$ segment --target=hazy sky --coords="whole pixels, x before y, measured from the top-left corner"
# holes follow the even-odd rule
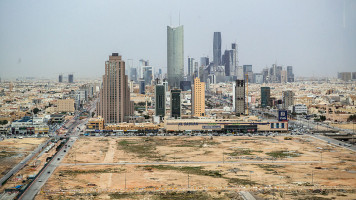
[[[222,35],[222,51],[231,47],[231,42],[237,42],[239,46],[239,64],[253,64],[253,72],[260,72],[263,68],[277,62],[280,66],[293,65],[296,76],[336,76],[337,71],[356,71],[356,0],[300,0],[290,1],[283,0],[239,1],[235,0],[227,1],[194,0],[178,1],[159,0],[155,1],[137,0],[96,1],[88,0],[83,1],[12,0],[0,2],[0,77],[5,78],[28,76],[55,78],[60,73],[66,74],[72,72],[78,77],[100,77],[104,72],[104,63],[112,52],[119,52],[126,62],[132,62],[136,66],[141,58],[150,60],[150,65],[166,69],[166,25],[178,26],[180,12],[180,24],[184,25],[185,67],[187,69],[187,57],[190,56],[200,60],[203,55],[212,58],[213,32],[220,31]]]

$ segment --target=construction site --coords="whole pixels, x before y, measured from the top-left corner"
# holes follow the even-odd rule
[[[356,199],[356,157],[354,152],[347,149],[329,144],[310,136],[243,137],[185,137],[81,137],[72,148],[36,197],[36,199],[56,199],[63,195],[68,199],[213,199],[240,199],[240,191],[249,191],[258,199],[307,199],[311,197],[319,197],[323,199]]]

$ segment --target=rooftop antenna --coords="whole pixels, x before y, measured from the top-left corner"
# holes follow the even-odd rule
[[[172,26],[172,14],[170,12],[170,26]]]

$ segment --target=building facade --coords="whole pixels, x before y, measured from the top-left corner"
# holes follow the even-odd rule
[[[181,117],[181,90],[179,89],[172,89],[171,92],[171,117],[176,119]]]
[[[214,66],[218,66],[221,65],[222,62],[221,61],[221,32],[214,32],[213,45],[213,60]]]
[[[245,81],[243,80],[236,80],[235,87],[235,113],[238,115],[244,115],[245,113],[246,104],[245,97]]]
[[[200,79],[199,78],[195,78],[194,81],[194,86],[192,92],[192,116],[195,117],[204,117],[205,115],[205,83],[200,81]]]
[[[73,74],[69,74],[68,77],[68,83],[74,83],[74,75]]]
[[[283,91],[282,99],[283,103],[282,101],[283,105],[283,109],[288,109],[289,107],[294,105],[294,93],[292,91],[288,90],[287,91]]]
[[[271,105],[270,94],[270,87],[261,87],[261,106],[262,108],[266,108],[266,107]]]
[[[182,79],[183,81],[184,73],[184,31],[183,26],[173,27],[167,26],[167,72],[168,82],[170,86],[180,87],[179,86],[179,84]]]
[[[155,115],[158,116],[164,117],[165,115],[166,110],[165,108],[166,100],[165,93],[165,89],[164,85],[156,85],[155,88]]]
[[[129,116],[133,115],[134,108],[133,103],[130,99],[130,93],[128,85],[128,78],[125,74],[125,62],[121,58],[121,56],[117,53],[113,53],[109,56],[109,60],[105,62],[105,75],[103,75],[103,84],[100,93],[99,100],[97,104],[97,115],[103,117],[106,123],[120,123],[125,121]]]

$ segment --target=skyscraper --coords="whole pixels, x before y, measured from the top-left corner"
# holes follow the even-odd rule
[[[200,81],[200,77],[199,79],[198,77],[194,79],[194,86],[192,92],[192,116],[197,117],[201,117],[205,116],[205,83]]]
[[[270,106],[270,87],[261,87],[261,107],[264,108],[268,106]]]
[[[165,89],[164,85],[156,85],[155,88],[155,115],[158,116],[164,117],[165,115],[166,110],[165,107],[166,98],[165,95]]]
[[[204,66],[204,67],[209,65],[209,57],[201,57],[200,60],[200,66]]]
[[[183,26],[179,26],[174,28],[169,26],[167,26],[167,72],[168,82],[170,86],[180,87],[179,86],[179,84],[182,79],[183,81],[184,71],[184,31]]]
[[[193,76],[194,70],[194,58],[192,58],[188,57],[188,71],[187,75],[189,76]]]
[[[68,77],[68,83],[73,83],[74,82],[74,78],[73,74],[69,74]]]
[[[233,51],[231,50],[225,50],[225,52],[223,56],[222,57],[222,63],[225,67],[225,76],[230,76],[231,74],[231,69],[233,66]]]
[[[61,83],[63,82],[63,75],[61,73],[59,76],[59,81],[58,79],[59,83]]]
[[[244,115],[245,113],[245,106],[246,108],[245,99],[245,81],[243,80],[236,80],[235,87],[235,113],[240,115]]]
[[[294,82],[294,78],[293,67],[291,66],[287,66],[287,82]]]
[[[143,78],[145,81],[145,85],[151,85],[151,84],[153,77],[153,67],[151,66],[143,66],[142,68],[143,74]]]
[[[171,117],[176,118],[176,119],[181,117],[181,90],[179,89],[172,89],[171,92]]]
[[[134,81],[135,83],[137,80],[137,68],[132,67],[130,70],[130,80]]]
[[[145,94],[145,80],[144,79],[140,79],[139,82],[139,93],[141,94]]]
[[[238,45],[236,43],[232,43],[232,51],[231,49],[232,55],[232,66],[230,68],[230,76],[237,76],[238,59]]]
[[[214,32],[213,45],[213,60],[214,66],[218,66],[221,65],[221,32]]]
[[[117,53],[113,53],[109,56],[109,60],[105,62],[105,75],[103,75],[103,83],[102,87],[100,91],[99,100],[97,104],[97,111],[98,115],[103,117],[106,123],[119,123],[127,121],[127,117],[131,116],[133,113],[133,103],[130,99],[130,93],[128,85],[128,78],[125,74],[125,62],[121,58],[121,56]]]

